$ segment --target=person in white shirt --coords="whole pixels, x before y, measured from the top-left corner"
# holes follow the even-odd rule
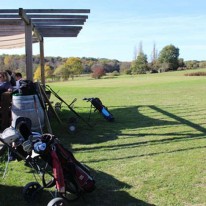
[[[22,74],[20,73],[15,73],[16,84],[17,85],[13,87],[15,91],[16,90],[19,90],[20,86],[20,80],[22,80]]]

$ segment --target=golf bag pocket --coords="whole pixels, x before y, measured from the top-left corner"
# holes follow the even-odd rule
[[[92,192],[95,188],[95,182],[91,176],[85,171],[80,167],[77,165],[75,165],[75,175],[77,179],[78,184],[82,190],[84,190],[86,192]]]

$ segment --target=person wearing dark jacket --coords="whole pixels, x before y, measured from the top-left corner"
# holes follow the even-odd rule
[[[14,76],[13,75],[11,70],[5,70],[5,73],[6,71],[9,76],[9,80],[12,86],[16,86],[16,81]]]
[[[10,106],[12,101],[11,96],[12,86],[8,78],[8,74],[5,72],[0,72],[0,104],[1,118],[1,122],[0,129],[3,130],[10,126],[11,124],[10,110]]]
[[[0,95],[5,92],[8,91],[12,91],[12,86],[9,80],[8,81],[7,73],[5,72],[0,72]]]

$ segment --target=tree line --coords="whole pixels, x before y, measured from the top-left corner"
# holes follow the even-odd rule
[[[149,63],[147,56],[143,51],[142,47],[142,43],[140,41],[138,52],[137,50],[137,55],[135,59],[131,64],[130,70],[126,71],[131,73],[132,74],[144,74],[148,72],[154,73],[181,70],[189,69],[204,68],[206,67],[206,61],[195,61],[197,60],[186,61],[185,62],[183,58],[179,58],[179,48],[171,44],[164,47],[159,53],[157,52],[155,44],[154,43],[153,50],[151,56],[151,60]]]
[[[158,53],[154,44],[151,57],[151,61],[149,63],[147,55],[143,51],[141,42],[137,51],[135,51],[135,56],[134,60],[129,62],[125,62],[114,59],[82,57],[83,58],[73,57],[66,58],[58,57],[45,57],[45,78],[53,80],[67,80],[81,74],[91,74],[93,78],[99,78],[109,72],[111,75],[128,74],[144,74],[148,72],[154,73],[159,72],[164,72],[178,70],[189,69],[202,68],[206,68],[206,61],[199,61],[193,60],[189,61],[185,61],[181,58],[179,58],[179,49],[173,45],[167,45]],[[10,55],[4,54],[0,56],[0,67],[2,71],[8,69],[15,73],[18,72],[22,73],[24,77],[26,69],[25,62],[25,55]],[[33,62],[34,80],[40,80],[40,55],[33,55]]]

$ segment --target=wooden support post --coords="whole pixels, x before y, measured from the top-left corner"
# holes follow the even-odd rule
[[[41,82],[44,88],[45,88],[45,75],[44,68],[45,64],[44,59],[44,43],[43,38],[40,42],[40,57],[41,71]]]
[[[25,44],[26,60],[26,75],[27,79],[33,81],[33,67],[32,60],[33,62],[32,55],[32,25],[30,24],[26,24],[25,22]]]

